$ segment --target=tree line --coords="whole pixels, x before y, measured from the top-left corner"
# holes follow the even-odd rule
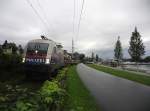
[[[8,42],[6,39],[2,45],[0,45],[0,67],[1,67],[5,66],[10,68],[10,65],[12,67],[19,63],[21,63],[22,59],[22,55],[24,51],[21,45],[16,46],[18,45],[14,44],[16,43]]]
[[[6,39],[2,45],[1,44],[0,50],[0,54],[4,53],[6,51],[4,50],[11,49],[11,53],[14,54],[16,54],[18,51],[18,54],[21,54],[19,55],[23,54],[24,51],[21,45],[16,46],[18,45],[14,44],[16,43],[8,42]]]
[[[139,32],[138,33],[136,26],[134,32],[133,31],[129,42],[129,47],[128,52],[131,58],[132,63],[133,62],[137,62],[135,63],[143,61],[144,62],[150,62],[150,56],[145,57],[144,59],[142,58],[145,54],[145,47],[141,38],[141,36]],[[115,45],[114,54],[114,58],[119,62],[123,60],[123,54],[122,45],[120,39],[120,37],[118,37],[118,39]]]

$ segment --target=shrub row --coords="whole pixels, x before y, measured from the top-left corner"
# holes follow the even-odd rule
[[[65,84],[66,74],[67,68],[63,68],[59,73],[57,77],[50,81],[46,80],[38,91],[34,92],[29,91],[27,88],[23,88],[17,85],[16,86],[0,84],[0,111],[2,110],[3,111],[57,111],[62,110],[64,103],[64,99],[66,95],[65,86],[66,86]]]

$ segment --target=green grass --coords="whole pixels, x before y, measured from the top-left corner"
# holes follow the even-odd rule
[[[88,65],[88,66],[96,69],[107,73],[110,74],[120,77],[130,80],[135,81],[139,83],[140,83],[150,86],[150,76],[142,75],[141,75],[134,73],[126,71],[114,69],[110,67],[106,67],[101,65],[89,64]]]
[[[76,71],[76,66],[72,66],[68,69],[67,76],[67,91],[68,95],[67,102],[65,106],[65,110],[63,111],[99,111],[99,109],[96,103],[94,98],[92,97],[90,93],[83,84],[80,79]]]

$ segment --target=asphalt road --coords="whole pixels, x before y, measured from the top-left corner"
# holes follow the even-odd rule
[[[83,64],[79,64],[77,67],[77,71],[81,79],[86,86],[94,97],[95,97],[98,104],[101,107],[102,111],[150,111],[150,87],[128,80],[111,75],[100,71],[98,71]]]

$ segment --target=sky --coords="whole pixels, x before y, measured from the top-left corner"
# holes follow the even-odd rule
[[[64,48],[71,52],[72,37],[74,41],[75,52],[76,51],[89,55],[93,52],[103,58],[113,58],[113,52],[118,36],[119,36],[122,43],[123,50],[125,59],[129,57],[127,51],[129,47],[129,42],[131,35],[134,30],[135,26],[136,26],[142,37],[142,39],[146,48],[146,55],[150,55],[150,13],[150,0],[85,0],[83,11],[80,24],[79,33],[78,32],[78,26],[82,4],[82,0],[65,0],[29,0],[36,11],[38,15],[34,12],[29,3],[28,0],[0,0],[0,45],[6,40],[25,46],[29,40],[40,38],[40,35],[44,35],[53,40],[60,43],[64,46]],[[74,17],[74,10],[76,15]],[[74,28],[72,27],[74,23]],[[75,5],[75,11],[74,9]]]

